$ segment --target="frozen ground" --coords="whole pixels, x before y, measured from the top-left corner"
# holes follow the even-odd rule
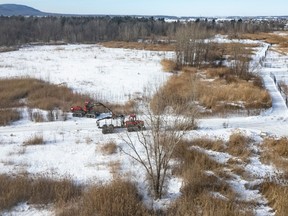
[[[0,173],[11,173],[27,172],[33,174],[40,174],[57,178],[69,176],[77,182],[85,184],[110,181],[112,179],[111,164],[120,162],[120,175],[130,174],[132,180],[137,181],[145,196],[145,174],[140,166],[121,152],[111,155],[104,155],[100,150],[101,146],[112,140],[122,147],[127,148],[120,138],[119,133],[103,135],[96,126],[95,119],[82,119],[70,117],[67,121],[35,123],[26,118],[10,126],[0,128]],[[146,86],[164,83],[168,75],[161,71],[160,61],[164,56],[171,57],[171,53],[164,53],[118,49],[107,49],[99,46],[83,45],[70,45],[68,46],[56,46],[28,47],[15,52],[0,53],[0,77],[31,76],[49,81],[53,83],[65,83],[77,91],[95,94],[117,102],[123,102],[136,92],[141,92]],[[233,131],[239,131],[259,142],[264,135],[279,136],[287,136],[288,113],[285,102],[276,87],[274,81],[270,75],[271,71],[280,80],[286,81],[287,66],[285,58],[280,58],[276,53],[268,51],[264,65],[269,67],[262,67],[259,63],[269,45],[262,43],[254,58],[254,63],[258,67],[257,71],[263,77],[266,87],[271,94],[274,107],[258,116],[203,119],[199,121],[199,129],[188,134],[186,138],[205,137],[227,140]],[[246,183],[252,184],[260,180],[265,176],[275,174],[275,168],[261,163],[256,154],[245,167],[246,171],[252,174],[255,178],[249,182],[238,176],[229,184],[240,194],[242,199],[247,201],[252,200],[257,201],[255,208],[256,215],[266,216],[275,215],[259,191],[245,188]],[[164,206],[180,195],[181,179],[171,178],[167,197],[153,203],[154,207]],[[3,215],[53,215],[53,211],[49,208],[39,211],[26,204],[21,204],[10,212]],[[36,134],[42,134],[46,145],[30,146],[23,146],[23,142]],[[229,159],[230,155],[211,151],[206,152],[219,162],[224,163]],[[144,196],[149,204],[152,200]],[[256,143],[254,147],[257,151],[258,147]],[[274,63],[278,68],[273,68]]]
[[[40,46],[32,47],[30,46],[22,48],[18,51],[12,52],[1,53],[0,64],[0,78],[11,77],[23,77],[28,76],[37,78],[57,84],[65,84],[78,92],[91,94],[99,99],[105,99],[111,103],[114,102],[118,103],[125,102],[136,94],[146,90],[155,88],[159,83],[163,83],[169,75],[162,72],[159,62],[164,58],[171,58],[173,54],[166,52],[142,51],[127,49],[111,49],[96,45],[62,45],[58,46]]]

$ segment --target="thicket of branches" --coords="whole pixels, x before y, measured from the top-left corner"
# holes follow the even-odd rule
[[[244,33],[267,32],[273,30],[280,30],[284,28],[284,24],[281,20],[271,21],[230,20],[224,21],[208,20],[202,20],[198,19],[194,21],[189,22],[189,26],[185,23],[177,21],[173,22],[167,22],[163,19],[157,19],[152,17],[144,18],[139,18],[127,16],[121,17],[102,16],[90,17],[30,17],[16,16],[8,17],[0,16],[0,46],[6,46],[21,45],[26,43],[37,42],[49,43],[57,41],[62,41],[68,43],[91,43],[114,40],[123,41],[136,41],[140,39],[146,39],[157,40],[163,37],[170,39],[175,39],[175,36],[179,29],[193,27],[201,28],[205,32],[223,33],[237,36],[238,33]]]

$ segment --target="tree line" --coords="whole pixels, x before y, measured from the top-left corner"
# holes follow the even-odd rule
[[[177,21],[167,22],[162,18],[146,17],[140,18],[129,16],[118,16],[120,17],[103,16],[87,17],[89,16],[77,17],[55,17],[51,16],[45,17],[36,17],[12,16],[10,17],[0,16],[0,46],[9,46],[20,45],[35,42],[48,43],[61,41],[65,43],[94,43],[106,41],[136,41],[140,39],[147,39],[156,41],[164,37],[169,40],[175,40],[177,33],[183,29],[197,26],[201,31],[210,32],[214,34],[221,33],[233,35],[240,33],[253,33],[261,31],[266,32],[283,29],[285,24],[280,20],[269,21],[265,20],[260,21],[250,20],[246,21],[240,20],[230,20],[218,21],[215,19],[210,20],[204,19],[197,19],[193,21],[185,22]]]

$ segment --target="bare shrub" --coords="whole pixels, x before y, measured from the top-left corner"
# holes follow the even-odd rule
[[[194,122],[193,117],[182,118],[182,116],[176,115],[171,118],[166,115],[154,115],[150,109],[148,104],[142,106],[146,117],[145,126],[151,130],[144,131],[137,131],[137,136],[135,140],[129,133],[121,137],[122,140],[129,149],[120,149],[143,167],[146,173],[147,178],[149,181],[149,191],[152,195],[154,199],[159,199],[163,196],[169,175],[171,159],[175,148],[185,133],[189,130],[191,122]],[[174,125],[181,125],[181,132]],[[144,154],[139,154],[140,150],[144,152]]]
[[[114,141],[110,141],[106,143],[101,146],[101,152],[106,155],[111,155],[116,153],[117,151],[118,146],[117,145]]]
[[[149,215],[149,212],[146,210],[141,201],[141,198],[138,194],[136,186],[130,182],[120,179],[115,179],[110,183],[106,185],[100,185],[91,187],[84,193],[80,203],[74,207],[72,211],[68,209],[71,216],[76,215],[86,216],[95,215],[107,216],[114,215],[125,215],[129,216],[140,215]],[[64,210],[59,216],[67,215]]]
[[[20,120],[21,117],[18,111],[13,109],[0,109],[0,126],[4,126],[9,125],[13,122],[19,120]]]
[[[25,141],[23,143],[25,146],[30,145],[39,145],[44,144],[44,139],[42,134],[38,135],[40,134],[35,134],[35,135],[29,138]]]

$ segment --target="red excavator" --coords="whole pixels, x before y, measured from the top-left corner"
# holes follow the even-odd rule
[[[85,101],[85,104],[83,108],[80,106],[73,106],[70,108],[73,117],[82,117],[95,118],[100,114],[93,109],[93,108],[99,104],[97,103],[93,103],[90,101]]]

